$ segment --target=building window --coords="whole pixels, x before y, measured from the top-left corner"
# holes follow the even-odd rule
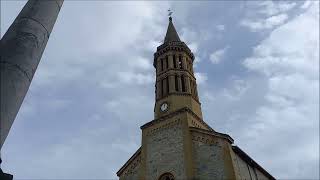
[[[177,68],[176,63],[176,57],[177,56],[173,55],[173,62],[174,68]]]
[[[166,56],[166,69],[168,69],[169,64],[168,60],[168,56]]]
[[[161,60],[160,58],[161,66],[161,71],[165,70],[164,69],[164,64],[162,63],[164,63],[162,58]]]
[[[185,63],[186,68],[184,69],[188,70],[189,68],[189,64],[188,66],[187,58],[185,62],[186,64]]]
[[[191,79],[190,83],[191,87],[190,86],[191,89],[191,93],[193,97],[194,92],[194,88],[192,87],[194,87],[193,82]]]
[[[182,93],[183,92],[187,91],[186,90],[185,85],[185,79],[183,74],[181,77]]]
[[[197,90],[196,83],[197,82],[193,81],[193,97],[196,98],[197,96]]]
[[[178,85],[178,77],[179,76],[175,75],[175,89],[178,93],[179,90]]]
[[[179,69],[182,69],[182,57],[183,56],[179,55],[178,64],[179,62],[178,67],[179,65]]]
[[[196,83],[195,86],[195,97],[198,101],[198,93]]]
[[[161,80],[157,82],[158,84],[157,93],[158,91],[158,98],[161,98],[162,96],[162,84]]]
[[[166,85],[167,90],[166,88],[167,94],[169,94],[169,76],[168,78],[167,76],[166,81],[167,87]]]
[[[162,90],[161,88],[162,92],[163,93],[161,93],[163,98],[164,95],[165,97],[165,84],[164,80],[166,79],[163,79],[161,80],[162,84]]]
[[[159,179],[160,180],[175,180],[174,176],[170,173],[165,173],[161,175]]]

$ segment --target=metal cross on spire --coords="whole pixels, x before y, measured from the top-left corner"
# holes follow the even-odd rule
[[[168,14],[170,21],[172,18],[172,16],[171,16],[173,12],[172,13],[171,9],[168,9]]]

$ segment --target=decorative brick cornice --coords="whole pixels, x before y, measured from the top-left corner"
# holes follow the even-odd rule
[[[198,116],[193,111],[188,108],[186,108],[186,111],[190,114],[200,123],[209,129],[209,131],[211,131],[216,132],[204,121],[203,120],[203,119]]]
[[[140,127],[142,129],[144,129],[159,123],[164,121],[168,119],[184,112],[187,112],[192,115],[195,119],[196,120],[203,125],[209,129],[209,130],[214,132],[215,131],[198,116],[190,109],[186,107],[185,107],[183,108],[182,108],[169,114],[153,120],[145,124]]]
[[[161,78],[162,79],[169,76],[174,75],[182,75],[183,73],[184,72],[185,72],[190,75],[191,78],[192,76],[193,80],[196,80],[195,76],[189,71],[190,70],[185,69],[169,68],[157,74],[157,77],[159,77],[159,80],[157,80],[158,82]],[[164,74],[166,75],[163,75]]]
[[[144,129],[153,125],[157,124],[166,120],[177,115],[182,113],[183,112],[185,111],[181,111],[184,109],[180,109],[178,110],[173,112],[169,114],[153,120],[145,124],[140,127],[142,129]]]
[[[207,130],[194,127],[191,127],[190,130],[196,132],[200,134],[205,134],[209,136],[213,136],[218,137],[225,139],[231,144],[235,143],[234,142],[234,140],[227,134],[217,132],[213,130],[214,131],[210,130]],[[200,141],[202,142],[203,138],[201,136],[200,140],[201,139]],[[198,139],[196,135],[194,138]],[[206,139],[205,140],[206,142]]]
[[[200,133],[196,135],[194,134],[192,134],[192,140],[195,141],[201,142],[205,144],[213,145],[218,147],[222,147],[222,146],[214,137],[206,135]]]
[[[191,93],[185,92],[169,92],[168,94],[162,97],[157,99],[156,97],[156,101],[159,101],[166,98],[170,95],[185,96],[190,96],[200,105],[201,105],[200,101],[193,96],[192,95]]]
[[[188,47],[184,42],[177,41],[175,42],[167,42],[157,47],[157,51],[158,52],[154,53],[154,64],[153,62],[154,67],[156,67],[156,63],[155,63],[158,57],[165,53],[169,51],[179,51],[187,53],[190,57],[193,63],[194,59],[194,56],[190,49]]]
[[[158,132],[165,129],[176,126],[177,125],[181,124],[181,120],[179,119],[175,119],[177,120],[166,122],[168,123],[163,124],[159,127],[154,128],[149,130],[146,134],[146,136],[149,136]]]

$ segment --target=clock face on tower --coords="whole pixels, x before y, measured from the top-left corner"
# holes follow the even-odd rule
[[[163,113],[164,112],[168,110],[168,105],[165,101],[165,103],[161,104],[160,109]]]

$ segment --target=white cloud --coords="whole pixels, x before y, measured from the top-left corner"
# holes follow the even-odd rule
[[[188,44],[188,46],[193,53],[197,53],[198,49],[198,44],[196,42],[192,42],[194,43]]]
[[[248,28],[252,31],[255,32],[261,30],[272,29],[279,25],[283,24],[288,18],[287,12],[289,11],[296,6],[296,2],[289,2],[283,1],[285,2],[265,1],[255,1],[251,2],[247,2],[249,8],[245,17],[240,21],[240,25]]]
[[[223,89],[221,95],[228,99],[228,100],[233,101],[238,100],[246,93],[249,88],[249,84],[244,80],[242,79],[234,79],[234,77],[231,81],[231,83],[230,87],[226,88]]]
[[[271,29],[275,27],[276,26],[283,24],[288,18],[289,17],[285,14],[278,14],[280,15],[275,15],[267,18],[267,19],[252,20],[246,19],[241,21],[240,24],[246,27],[250,28],[250,30],[255,31],[261,30],[264,29]]]
[[[153,83],[153,74],[136,73],[132,72],[125,71],[123,72],[119,72],[117,73],[118,77],[118,80],[123,83],[130,84],[135,83],[140,85],[145,84],[151,84],[152,81]]]
[[[205,82],[209,79],[208,78],[206,73],[197,72],[196,71],[195,76],[197,80],[197,84],[201,85],[207,83]]]
[[[190,28],[184,27],[181,29],[181,33],[178,32],[180,36],[181,40],[187,43],[190,43],[195,40],[199,40],[199,34],[197,32]]]
[[[288,18],[289,17],[285,14],[281,14],[273,16],[272,16],[267,19],[266,20],[266,28],[270,28],[274,26],[279,25],[285,22]]]
[[[288,11],[295,7],[296,5],[296,3],[294,2],[285,1],[281,2],[281,1],[278,2],[270,0],[266,0],[268,1],[258,1],[253,3],[256,3],[259,13],[262,14],[270,16],[274,16],[273,15]]]
[[[225,29],[225,25],[217,25],[217,29],[220,31],[224,31]]]
[[[312,3],[312,1],[310,0],[308,0],[306,1],[305,2],[300,8],[302,9],[306,9],[309,8]]]
[[[154,70],[153,67],[153,66],[150,60],[142,57],[137,57],[139,58],[129,60],[128,63],[130,67],[132,67],[137,70],[148,70],[146,71]]]
[[[201,57],[197,56],[196,55],[193,63],[193,67],[196,68],[197,66],[201,61],[202,60]]]
[[[211,53],[209,57],[210,61],[214,64],[216,64],[220,63],[220,62],[223,58],[228,48],[229,47],[225,47],[225,48],[214,51],[216,52]]]
[[[287,164],[281,168],[273,167],[270,169],[277,174],[278,178],[285,179],[293,177],[303,179],[315,177],[319,177],[319,163],[314,163],[319,161],[319,53],[319,5],[317,2],[305,12],[294,19],[274,30],[267,39],[263,41],[254,50],[253,56],[245,60],[244,65],[249,69],[261,73],[266,77],[268,84],[268,90],[265,96],[266,104],[258,108],[255,115],[252,118],[252,122],[246,131],[247,139],[253,143],[265,142],[259,149],[272,150],[278,142],[283,142],[288,141],[282,146],[276,147],[286,151],[277,151],[272,158],[268,157],[262,158],[266,163],[270,158],[282,165]],[[294,141],[292,140],[287,141],[287,137],[296,137]],[[267,138],[277,136],[277,138],[271,141]],[[258,141],[252,138],[257,136],[261,137]],[[291,177],[287,174],[291,171]],[[309,167],[316,167],[312,169]]]

